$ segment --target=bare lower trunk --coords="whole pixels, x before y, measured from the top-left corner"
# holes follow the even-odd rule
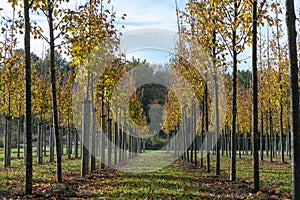
[[[258,123],[258,87],[257,66],[257,0],[254,0],[252,6],[253,7],[252,12],[253,16],[252,17],[252,25],[253,23],[252,32],[252,145],[253,165],[253,174],[254,190],[255,192],[259,190],[259,144]]]
[[[263,112],[261,112],[261,124],[260,139],[260,160],[263,161],[264,157],[263,140],[264,141],[263,135],[264,127],[263,116]]]
[[[118,128],[117,119],[114,124],[114,165],[117,165],[118,161],[117,159],[118,153],[118,144],[119,140],[118,133]]]
[[[90,104],[89,100],[85,99],[85,100],[83,104],[82,118],[83,116],[82,123],[82,140],[81,144],[82,146],[81,165],[81,177],[85,177],[88,171],[88,162],[89,158],[88,157],[89,153],[88,151],[89,135],[90,125],[89,127],[90,121]]]
[[[62,148],[62,144],[60,139],[59,128],[58,116],[57,103],[57,99],[56,80],[56,76],[55,57],[54,28],[53,23],[54,19],[53,18],[53,14],[54,6],[52,1],[48,0],[48,21],[50,36],[50,58],[51,78],[52,98],[52,110],[53,120],[54,132],[56,144],[56,178],[57,182],[62,182],[62,153],[61,155]]]
[[[30,7],[29,2],[28,0],[24,0],[24,11],[25,33],[24,41],[25,49],[25,103],[26,101],[25,108],[25,120],[26,126],[25,124],[26,132],[26,146],[25,150],[26,154],[25,153],[26,167],[25,188],[25,194],[28,195],[32,194],[32,126],[31,122],[32,118],[31,95],[31,65],[30,44],[30,28],[31,30],[30,23],[29,11]]]
[[[75,159],[78,159],[79,156],[78,155],[79,142],[79,138],[78,134],[79,134],[77,130],[74,131],[75,141]]]
[[[53,126],[51,126],[49,127],[50,133],[50,160],[49,158],[50,162],[54,162],[54,142],[55,144],[54,139],[54,131]]]
[[[211,134],[209,132],[209,127],[208,110],[208,91],[207,84],[205,84],[205,95],[204,93],[205,97],[205,129],[207,142],[206,143],[206,172],[210,172],[210,148],[209,148],[211,143],[210,142]]]
[[[296,39],[297,35],[295,23],[296,18],[294,4],[294,0],[286,0],[286,18],[288,37],[289,49],[290,71],[290,84],[291,90],[290,88],[291,104],[291,131],[292,153],[292,166],[293,178],[292,176],[293,182],[293,194],[292,192],[293,199],[298,199],[300,196],[300,129],[299,106],[299,86],[298,75],[297,46]]]

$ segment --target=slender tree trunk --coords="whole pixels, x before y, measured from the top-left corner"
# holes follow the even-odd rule
[[[189,148],[188,143],[188,133],[189,135],[188,130],[188,120],[186,114],[184,115],[185,117],[184,124],[185,122],[184,129],[184,148],[186,156],[186,161],[189,162],[190,162]],[[186,109],[185,112],[187,112]]]
[[[31,97],[31,65],[30,44],[30,28],[31,30],[29,11],[30,7],[29,2],[28,0],[24,0],[24,11],[25,33],[24,41],[25,55],[25,103],[26,101],[25,107],[26,105],[25,112],[25,118],[26,126],[25,124],[26,132],[26,147],[25,152],[26,152],[25,156],[26,160],[26,167],[25,188],[25,194],[28,195],[32,194],[32,122],[31,124],[32,116],[32,109],[31,104],[32,106]]]
[[[122,149],[123,145],[122,146],[123,142],[123,138],[122,129],[122,125],[120,122],[118,132],[119,136],[118,139],[119,137],[118,145],[120,150],[118,158],[118,162],[121,163],[122,161],[123,147]],[[121,123],[121,113],[119,116],[119,120]]]
[[[210,141],[210,137],[209,128],[208,111],[208,92],[207,83],[205,83],[205,95],[204,93],[205,97],[205,129],[207,142],[206,143],[206,172],[210,172],[210,151],[209,153],[210,148],[209,148],[211,144]]]
[[[129,133],[128,140],[128,152],[129,150],[128,154],[129,160],[132,156],[132,142],[133,144],[132,139],[132,137]]]
[[[42,164],[43,160],[42,162],[42,144],[41,146],[42,142],[42,122],[39,122],[38,125],[38,131],[37,146],[37,158],[38,164]]]
[[[67,133],[67,155],[68,159],[71,159],[71,152],[72,146],[71,131],[70,126],[68,126]]]
[[[292,195],[295,200],[300,197],[300,130],[299,107],[299,89],[298,72],[297,49],[297,45],[296,41],[297,35],[295,23],[296,18],[294,4],[294,0],[286,0],[286,18],[288,37],[289,49],[290,71],[290,79],[291,113],[291,125],[292,155],[293,187],[293,193]]]
[[[193,130],[195,134],[194,147],[194,158],[195,166],[199,165],[198,164],[198,160],[196,159],[198,159],[197,155],[198,141],[197,129],[197,125],[196,122],[197,124],[196,114],[197,110],[196,112],[196,106],[194,103],[193,108]]]
[[[241,140],[242,142],[241,138],[241,134],[238,130],[237,138],[238,148],[239,155],[239,159],[243,158],[242,157],[241,153],[242,149]]]
[[[21,131],[23,122],[23,118],[20,114],[20,110],[19,112],[18,125],[18,129],[17,144],[17,158],[20,159],[20,147]]]
[[[46,156],[47,156],[47,143],[46,138],[47,140],[47,133],[46,135],[47,131],[47,127],[45,123],[44,122],[43,131],[43,155]]]
[[[224,156],[225,144],[225,136],[224,129],[223,127],[222,132],[221,142],[222,150],[221,155]]]
[[[75,159],[78,159],[79,155],[78,157],[78,150],[79,146],[78,148],[79,144],[79,137],[78,133],[79,135],[78,130],[76,130],[74,131],[75,137]]]
[[[278,11],[276,13],[276,21],[277,39],[278,57],[278,58],[279,76],[278,81],[280,85],[280,92],[282,91],[282,74],[281,59],[280,42],[279,24]],[[280,93],[279,101],[279,108],[280,106],[279,112],[280,122],[279,120],[280,130],[280,137],[281,155],[281,163],[284,163],[284,159],[283,138],[283,107],[282,100],[282,96]],[[277,139],[275,136],[275,149],[276,149],[275,153],[277,153]]]
[[[260,158],[262,162],[264,158],[263,140],[264,141],[263,135],[264,127],[263,116],[263,112],[261,112],[261,124],[260,139]]]
[[[50,157],[49,155],[50,159],[50,162],[54,162],[54,142],[55,144],[54,139],[54,131],[53,126],[51,126],[49,127],[50,133]]]
[[[59,128],[59,135],[61,143],[61,155],[63,156],[65,154],[64,147],[64,143],[63,138],[66,134],[66,128],[61,126]]]
[[[248,154],[247,149],[248,151],[247,146],[247,141],[246,134],[243,134],[243,155],[247,155],[245,154],[249,155]],[[247,152],[247,153],[246,153],[246,152]]]
[[[88,157],[89,153],[88,150],[89,136],[90,112],[90,103],[88,99],[88,97],[86,97],[83,104],[82,117],[83,117],[82,122],[82,140],[81,144],[82,146],[81,165],[81,177],[83,177],[84,178],[88,172],[88,163],[89,159]]]
[[[269,143],[270,147],[270,162],[273,162],[274,149],[273,144],[274,146],[273,133],[273,124],[272,117],[272,113],[270,110],[269,120],[270,126],[269,124],[270,131],[269,129],[270,135],[269,139],[270,139]]]
[[[72,157],[73,152],[73,148],[74,134],[73,136],[74,129],[72,125],[69,129],[70,135],[70,145],[69,143],[70,147],[70,156]]]
[[[11,114],[7,114],[9,115],[5,116],[5,126],[4,149],[4,167],[10,167],[11,165],[10,156],[11,158],[11,139],[12,123],[12,119],[10,115]],[[9,113],[10,113],[11,112],[7,112]]]
[[[81,177],[85,177],[88,172],[89,168],[88,166],[89,164],[89,155],[90,129],[90,122],[91,118],[90,116],[91,106],[91,102],[89,97],[90,87],[90,76],[91,74],[89,70],[88,72],[86,84],[86,91],[85,98],[83,103],[82,118],[82,143],[81,141],[82,146],[81,165]]]
[[[108,161],[107,163],[108,167],[112,167],[112,161],[111,163],[112,159],[112,120],[108,114],[107,124],[108,122],[108,127],[107,131],[108,135],[108,143],[107,141],[108,149]]]
[[[252,15],[253,13],[252,20],[253,25],[252,30],[252,148],[253,154],[252,152],[253,158],[253,172],[254,190],[255,192],[259,190],[259,145],[258,124],[258,87],[257,66],[257,0],[253,0],[252,11]]]
[[[27,138],[26,131],[26,121],[25,116],[26,118],[26,114],[25,112],[24,121],[24,126],[23,124],[24,128],[23,135],[24,133],[23,137],[24,143],[23,141],[24,145],[23,150],[24,151],[23,155],[23,159],[24,165],[26,165],[26,161],[27,155],[26,156],[27,149],[26,151],[27,147],[26,143],[27,145],[27,141],[26,136]]]
[[[224,143],[225,141],[225,152],[226,156],[229,156],[228,151],[229,153],[228,146],[228,140],[229,136],[228,135],[228,131],[226,130],[228,130],[226,126],[224,132],[225,139]]]
[[[118,146],[119,140],[118,133],[118,129],[117,118],[114,124],[114,165],[116,166],[118,162],[117,158],[118,154]]]
[[[275,133],[274,138],[274,156],[276,157],[278,153],[278,149],[279,147],[278,146],[277,133]]]
[[[205,121],[204,123],[205,118],[204,120],[205,116],[205,100],[203,97],[202,104],[202,111],[201,126],[201,138],[200,143],[201,141],[200,156],[200,167],[203,167],[203,149],[204,143],[203,145],[204,139],[204,125]]]
[[[187,157],[186,150],[186,140],[185,133],[186,135],[185,128],[186,124],[185,123],[185,119],[187,118],[183,117],[182,120],[182,134],[183,132],[182,136],[181,140],[182,138],[182,145],[181,143],[182,148],[179,149],[182,149],[183,153],[182,151],[183,155],[182,156],[184,161],[186,161]],[[182,111],[185,112],[185,109]],[[185,114],[182,115],[185,116]]]
[[[269,128],[268,117],[266,113],[265,117],[266,115],[265,122],[266,120],[265,126],[266,124],[266,134],[265,139],[266,153],[267,158],[269,155],[270,146],[269,145]]]
[[[215,88],[215,105],[216,125],[216,137],[215,135],[216,143],[216,173],[215,171],[216,176],[219,176],[220,174],[220,144],[219,139],[220,131],[219,114],[219,99],[218,88],[218,84],[217,75],[214,75]],[[216,70],[216,66],[215,66],[215,70]],[[214,66],[215,64],[216,65],[215,63],[214,61]]]
[[[96,132],[96,110],[94,102],[94,84],[95,80],[94,79],[93,74],[91,74],[91,107],[92,113],[91,118],[92,116],[91,122],[92,120],[91,135],[91,155],[90,166],[90,170],[91,172],[95,171],[96,167]]]
[[[280,143],[281,159],[281,163],[284,163],[285,162],[284,153],[284,145],[283,136],[284,138],[283,131],[283,106],[281,101],[280,106]]]
[[[104,88],[102,91],[102,105],[101,120],[101,124],[102,128],[101,133],[101,154],[100,159],[101,163],[100,165],[100,169],[104,169],[105,167],[105,122],[106,124],[105,120],[105,116],[106,117],[104,113]]]
[[[194,138],[192,138],[192,137],[194,133],[192,121],[192,117],[193,116],[189,117],[189,128],[190,126],[189,130],[188,128],[189,144],[191,140],[192,143],[190,145],[190,162],[193,163],[194,161],[193,162],[194,156]],[[191,113],[192,111],[191,115],[194,115],[192,114],[193,112],[192,110]],[[169,141],[168,142],[169,144]]]
[[[175,158],[178,154],[177,153],[177,148],[178,146],[176,136],[176,126],[175,129],[173,133],[174,133],[174,141],[172,145],[173,145],[173,155]],[[144,138],[143,140],[143,148],[144,150]],[[141,151],[143,152],[145,151]]]
[[[214,94],[215,112],[215,119],[216,117],[215,126],[216,132],[217,133],[213,134],[213,140],[216,140],[216,144],[215,148],[216,154],[216,161],[215,166],[216,168],[215,175],[218,176],[220,175],[220,148],[219,137],[220,133],[219,114],[219,99],[218,86],[217,67],[216,58],[217,60],[217,55],[215,45],[216,47],[216,30],[213,30],[212,37],[212,41],[214,46],[212,51],[213,57],[213,61],[214,79]],[[214,22],[215,24],[215,20],[213,20]]]
[[[233,63],[233,68],[232,87],[232,92],[233,90],[232,99],[232,121],[231,126],[232,124],[231,133],[231,169],[230,180],[232,181],[236,181],[236,128],[237,108],[237,58],[236,41],[237,37],[235,28],[232,32],[232,43]],[[238,14],[237,7],[238,9],[237,1],[234,1],[234,13],[235,11],[234,18],[234,23],[236,23],[237,18]]]
[[[289,153],[290,139],[290,135],[288,130],[285,136],[285,149],[286,153],[285,151],[287,157],[288,156],[289,156],[290,151]]]
[[[53,14],[54,6],[52,1],[48,0],[48,21],[50,37],[50,59],[51,77],[52,97],[52,108],[53,120],[54,132],[56,143],[56,178],[57,182],[62,182],[62,153],[61,155],[62,148],[62,144],[60,139],[59,128],[58,115],[57,104],[57,100],[56,79],[55,58],[55,57],[54,28],[53,23],[54,19],[53,18]]]
[[[122,158],[123,156],[123,161],[124,163],[127,159],[127,134],[125,129],[122,133],[123,133],[123,137],[122,135],[123,141],[123,145],[122,143],[123,147],[123,154]]]
[[[288,122],[288,134],[287,132],[288,140],[289,142],[287,146],[287,150],[289,153],[289,159],[292,160],[292,156],[291,153],[292,153],[291,150],[292,152],[291,143],[292,143],[291,138],[291,128]]]
[[[167,153],[169,153],[170,149],[170,133],[171,132],[167,133],[167,140],[166,138],[167,146]]]

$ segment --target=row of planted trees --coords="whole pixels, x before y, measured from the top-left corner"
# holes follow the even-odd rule
[[[124,72],[133,67],[132,64],[114,57],[102,77],[92,78],[97,75],[90,71],[91,67],[85,62],[92,49],[98,45],[103,47],[102,42],[115,39],[116,33],[113,25],[115,14],[103,9],[102,2],[91,1],[77,10],[67,10],[65,14],[69,14],[66,24],[62,26],[59,34],[64,35],[69,52],[73,59],[71,63],[62,58],[61,51],[54,51],[54,62],[53,58],[53,49],[49,49],[41,58],[31,53],[31,72],[32,124],[32,129],[38,164],[44,163],[44,156],[49,156],[49,162],[56,162],[58,166],[57,181],[62,180],[61,168],[61,162],[58,157],[66,153],[69,160],[75,152],[75,158],[82,158],[82,176],[84,177],[88,171],[94,171],[96,167],[96,158],[100,159],[101,163],[100,168],[111,167],[119,163],[123,163],[129,158],[134,157],[137,153],[142,151],[142,140],[138,137],[137,130],[128,129],[124,131],[125,122],[126,116],[121,106],[114,115],[114,117],[119,119],[119,123],[115,122],[110,108],[110,98],[113,87]],[[10,167],[12,131],[13,127],[11,123],[12,119],[18,120],[18,158],[21,158],[20,149],[22,143],[24,147],[24,162],[28,164],[28,139],[26,139],[24,117],[25,113],[24,98],[24,50],[19,49],[10,54],[3,53],[3,65],[1,69],[1,88],[1,95],[3,102],[5,121],[3,130],[5,134],[5,150],[4,161],[5,167]],[[142,112],[137,104],[136,96],[133,95],[131,113],[133,118],[138,118]],[[85,92],[76,96],[74,82],[77,74],[77,84],[83,84]],[[86,32],[85,27],[79,27],[86,16],[93,18],[90,25],[90,29]],[[35,36],[46,39],[39,26],[33,27]],[[76,103],[77,97],[85,97],[83,101],[79,102],[78,112]],[[58,127],[55,131],[54,117],[56,109]],[[9,19],[8,21],[17,26],[19,22]],[[73,117],[73,112],[81,114],[78,122],[77,115]],[[105,22],[109,14],[112,16],[109,22]],[[55,110],[53,105],[54,98],[57,103]],[[51,84],[55,73],[55,85]],[[47,12],[43,13],[49,18],[51,14]],[[111,48],[118,48],[113,42]],[[16,43],[10,47],[15,50]],[[6,59],[9,60],[10,65],[6,65]],[[56,9],[55,5],[46,5]],[[55,71],[50,67],[54,63]],[[9,45],[5,40],[2,44]],[[52,94],[55,93],[56,99]],[[37,7],[33,9],[42,9]]]
[[[1,72],[2,86],[1,91],[2,109],[4,122],[1,130],[4,132],[4,141],[5,151],[11,149],[11,142],[13,141],[18,148],[18,153],[17,157],[20,158],[20,143],[24,144],[25,139],[24,134],[24,117],[25,113],[24,98],[24,72],[22,69],[23,65],[24,53],[22,49],[14,50],[14,55],[19,59],[11,62],[10,70],[2,68]],[[40,58],[32,53],[33,62],[32,77],[33,108],[34,118],[33,120],[35,132],[39,132],[37,138],[42,137],[42,133],[46,131],[46,128],[51,126],[50,120],[51,118],[51,93],[49,79],[50,81],[50,73],[48,69],[49,61],[49,53],[46,53],[45,58]],[[73,73],[66,60],[62,59],[58,52],[56,52],[56,60],[59,66],[57,72],[58,77],[58,82],[57,84],[61,86],[58,90],[59,98],[57,99],[61,102],[59,105],[59,110],[61,121],[61,127],[67,127],[71,126],[70,122],[72,117],[69,112],[71,99],[71,92],[74,79]],[[4,156],[4,162],[6,167],[10,166],[10,152]],[[13,57],[8,59],[14,59]],[[43,141],[45,142],[46,137]]]
[[[68,48],[68,53],[72,56],[73,60],[71,64],[62,58],[61,51],[53,51],[50,48],[45,54],[45,58],[41,58],[31,53],[32,100],[33,122],[33,130],[37,139],[37,151],[39,163],[42,163],[42,151],[46,152],[46,144],[49,144],[50,154],[50,163],[54,158],[54,129],[51,118],[53,118],[53,93],[53,85],[51,85],[53,73],[50,68],[54,53],[55,73],[55,89],[57,105],[57,117],[59,120],[60,140],[62,143],[64,136],[66,140],[68,156],[69,158],[72,151],[72,141],[75,141],[75,157],[77,157],[78,141],[77,132],[84,132],[79,126],[78,131],[74,130],[72,99],[73,86],[76,74],[89,68],[83,63],[86,58],[93,48],[105,41],[113,39],[117,34],[113,24],[115,16],[115,14],[103,8],[102,1],[91,1],[75,10],[64,10],[65,14],[70,14],[61,20],[59,32],[55,39],[63,35]],[[6,124],[11,124],[11,118],[16,118],[19,122],[19,132],[17,145],[20,146],[20,143],[27,143],[19,136],[24,130],[23,124],[24,120],[24,82],[25,78],[24,73],[24,50],[20,49],[15,50],[18,42],[11,43],[10,38],[16,39],[16,31],[22,32],[23,22],[8,18],[4,18],[3,24],[6,26],[1,29],[5,32],[12,31],[10,35],[6,34],[3,43],[3,52],[1,72],[1,97],[5,119],[4,131],[6,135],[5,149],[10,149],[11,135],[12,126]],[[98,79],[89,81],[96,83],[95,88],[90,87],[86,93],[87,97],[94,100],[86,100],[87,102],[91,101],[93,110],[97,108],[102,114],[97,114],[97,119],[112,141],[112,130],[116,135],[118,132],[117,124],[112,122],[108,100],[111,94],[111,89],[127,68],[131,69],[133,64],[114,58],[107,71],[105,77],[97,77]],[[53,2],[44,2],[44,5],[32,5],[33,11],[41,9],[48,19],[51,17],[53,11],[55,16],[63,11],[57,8],[58,2],[54,6]],[[43,38],[46,42],[50,43],[43,34],[41,27],[36,25],[32,27],[35,37]],[[92,17],[90,24],[90,29],[86,31],[85,26],[82,22],[86,16]],[[119,143],[126,149],[127,144],[126,141],[128,136],[124,135],[124,141],[114,139],[114,143]],[[22,3],[15,1],[12,3],[14,10]],[[132,108],[133,116],[141,114],[136,108]],[[134,139],[129,137],[130,143],[129,148],[136,148],[138,146],[132,147]],[[10,152],[3,159],[10,163]],[[126,118],[118,113],[115,114],[121,118]],[[138,102],[133,98],[133,106]],[[93,74],[88,72],[89,80]],[[61,50],[61,45],[54,46]],[[56,24],[53,30],[57,30],[58,26]],[[109,20],[105,22],[109,15],[111,15]],[[10,54],[6,52],[12,49]],[[119,138],[123,138],[121,132]],[[50,7],[50,11],[45,9]],[[98,84],[100,78],[102,82]],[[54,21],[59,19],[51,19]],[[117,48],[116,44],[113,48]],[[125,159],[120,157],[121,160]]]
[[[54,161],[54,153],[56,151],[57,181],[62,182],[62,167],[63,141],[65,136],[68,158],[73,154],[73,143],[76,159],[80,154],[82,163],[81,176],[96,169],[96,157],[101,159],[100,169],[122,163],[142,151],[142,134],[148,130],[132,128],[134,122],[144,127],[148,122],[148,108],[143,103],[144,87],[132,95],[131,91],[136,80],[127,78],[117,92],[114,89],[125,73],[141,63],[125,61],[122,55],[116,56],[118,51],[118,35],[115,25],[116,14],[104,8],[103,1],[91,0],[74,10],[63,9],[60,1],[47,0],[38,2],[24,0],[24,21],[6,17],[2,23],[4,28],[1,52],[1,91],[4,122],[5,147],[4,166],[10,166],[12,123],[12,118],[19,119],[18,146],[21,142],[21,131],[26,129],[25,161],[27,169],[26,194],[32,193],[32,133],[36,133],[38,162],[43,163],[43,153],[47,152],[47,143],[50,151],[50,161]],[[238,71],[238,64],[243,60],[238,57],[252,40],[251,23],[253,1],[189,1],[187,8],[179,19],[179,43],[176,57],[172,61],[171,68],[180,73],[183,77],[171,77],[169,83],[172,89],[159,99],[165,110],[163,129],[169,141],[175,137],[167,148],[174,150],[175,155],[183,154],[183,158],[198,164],[197,157],[200,152],[200,166],[204,166],[202,154],[206,154],[206,170],[210,171],[210,151],[217,153],[216,175],[220,175],[220,150],[231,157],[231,180],[236,181],[236,150],[249,150],[257,157],[257,130],[251,142],[246,139],[253,130],[251,126],[251,102],[256,82],[251,80],[252,73]],[[260,151],[262,160],[264,150],[271,160],[276,153],[277,135],[280,139],[281,161],[284,162],[284,147],[291,156],[290,148],[289,97],[287,46],[282,42],[280,14],[281,10],[280,4],[259,1],[258,17],[254,19],[261,25],[266,24],[267,30],[260,28],[258,62],[259,108],[257,129],[260,130]],[[50,46],[49,52],[42,59],[30,54],[30,25],[34,36],[45,40]],[[49,36],[44,35],[43,29],[29,20],[29,10],[43,13],[49,24]],[[22,32],[25,24],[25,52],[16,48],[16,31]],[[71,67],[59,56],[63,48],[72,58]],[[232,66],[232,73],[219,77],[215,71],[226,71],[228,66]],[[212,58],[210,65],[201,63],[202,59],[207,55]],[[129,113],[123,100],[131,99]],[[20,2],[11,0],[14,11]],[[214,123],[214,134],[210,134],[210,123]],[[25,114],[26,127],[21,128]],[[225,86],[222,92],[220,88],[222,79]],[[197,73],[198,65],[202,67],[201,73]],[[186,107],[181,108],[182,98]],[[225,121],[220,120],[220,116],[225,116]],[[192,90],[188,89],[187,85],[192,85]],[[24,74],[24,63],[27,69]],[[284,144],[284,136],[288,142]],[[224,103],[227,110],[223,111]],[[32,124],[31,117],[36,123]],[[25,62],[22,59],[25,53]],[[245,138],[242,143],[241,137]]]
[[[84,5],[74,9],[62,9],[61,4],[69,1],[24,1],[24,5],[21,1],[8,1],[12,4],[13,12],[13,18],[3,16],[2,31],[4,36],[1,45],[1,90],[3,113],[5,117],[4,130],[5,146],[4,163],[5,167],[10,167],[11,154],[12,118],[19,119],[18,150],[20,147],[22,130],[26,136],[23,141],[24,147],[24,156],[26,167],[26,194],[32,193],[32,132],[37,139],[37,151],[38,163],[42,163],[48,147],[50,152],[50,162],[56,161],[57,171],[57,181],[62,182],[62,170],[63,138],[66,138],[68,158],[71,158],[73,140],[75,144],[75,157],[79,157],[78,147],[81,146],[81,157],[83,161],[83,168],[87,168],[86,146],[84,142],[85,137],[90,135],[85,132],[90,128],[85,125],[86,120],[83,116],[83,128],[74,129],[72,102],[72,92],[77,68],[84,66],[83,61],[92,50],[106,40],[117,37],[117,33],[114,24],[116,14],[105,9],[102,1],[90,1]],[[43,39],[50,47],[45,58],[41,59],[30,53],[30,32],[36,38]],[[112,122],[108,111],[104,107],[109,107],[102,97],[101,111],[102,124],[112,141]],[[42,28],[36,23],[30,21],[29,11],[43,14],[48,23],[49,35],[45,35]],[[25,52],[17,49],[17,34],[25,32]],[[127,134],[120,132],[119,140],[114,139],[115,143],[119,143],[125,150]],[[71,67],[61,56],[63,44],[65,51],[72,57]],[[129,136],[130,152],[137,152],[136,140]],[[18,11],[18,21],[14,16],[19,6],[24,8],[24,16]],[[95,168],[95,154],[91,155],[91,169]],[[125,160],[127,153],[123,153],[119,160]],[[100,145],[105,149],[105,142],[103,138]],[[119,133],[117,126],[114,126],[115,134]],[[78,137],[79,135],[83,140],[80,146]],[[89,28],[83,23],[88,19]],[[108,142],[109,158],[111,150]],[[104,160],[104,150],[100,157]],[[26,121],[23,129],[24,114]],[[102,94],[108,88],[102,88]],[[107,119],[103,112],[107,112]],[[86,171],[82,171],[84,177]],[[98,141],[92,138],[93,142]],[[25,64],[23,59],[25,55]],[[26,98],[24,95],[26,90]]]
[[[259,187],[258,153],[260,149],[260,159],[263,160],[266,153],[273,162],[273,157],[280,151],[281,163],[285,163],[285,152],[291,159],[291,143],[296,140],[291,135],[289,68],[290,63],[288,50],[288,43],[284,40],[281,20],[283,7],[280,2],[252,1],[189,1],[186,10],[178,15],[179,38],[178,61],[174,63],[174,68],[187,77],[191,83],[196,80],[201,81],[202,89],[198,90],[199,102],[202,114],[201,129],[195,130],[200,137],[199,142],[203,145],[198,147],[201,151],[209,146],[202,143],[210,137],[208,125],[215,120],[215,133],[219,137],[220,146],[217,142],[215,147],[217,156],[216,172],[219,176],[219,148],[230,150],[227,154],[231,156],[231,180],[236,181],[236,159],[237,149],[241,157],[241,150],[249,150],[254,157],[254,186],[256,191]],[[212,98],[207,97],[207,84],[211,84],[204,73],[202,78],[195,77],[195,70],[191,73],[191,67],[196,64],[190,60],[186,62],[182,57],[199,59],[199,52],[203,52],[213,59],[210,68],[206,68],[207,72],[217,69],[219,71],[227,71],[229,66],[230,74],[223,76],[226,92],[227,113],[219,113],[218,107],[219,102]],[[252,43],[252,62],[253,68],[252,72],[246,72],[238,71],[238,66],[244,59],[239,57],[250,43]],[[180,119],[180,115],[176,115],[176,106],[168,105],[169,113]],[[165,130],[175,131],[178,124],[168,124]],[[184,155],[189,160],[193,160],[188,156],[188,152],[195,148],[195,144],[192,144]],[[210,151],[206,150],[207,158],[207,171],[210,171],[209,156]],[[218,126],[219,121],[221,116],[226,115],[226,121]],[[214,91],[210,89],[210,97],[216,97]],[[198,54],[193,53],[195,48]],[[220,82],[216,85],[220,86]]]

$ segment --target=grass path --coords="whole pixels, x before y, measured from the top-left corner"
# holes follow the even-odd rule
[[[238,180],[235,182],[229,182],[230,157],[221,157],[222,160],[221,165],[222,169],[220,177],[215,177],[213,171],[207,174],[204,168],[199,168],[181,161],[177,161],[161,169],[147,173],[127,173],[116,170],[97,171],[89,175],[84,179],[80,178],[80,160],[64,160],[63,165],[64,182],[60,184],[55,182],[55,163],[48,163],[34,166],[34,195],[26,198],[75,198],[81,199],[84,198],[107,199],[287,199],[291,198],[291,170],[289,164],[280,164],[277,162],[272,163],[265,161],[261,163],[261,191],[254,194],[251,192],[252,184],[252,168],[251,157],[243,157],[243,159],[237,159],[237,172]],[[24,186],[23,182],[25,178],[24,174],[25,168],[21,166],[22,160],[15,160],[11,162],[13,167],[6,170],[0,167],[0,197],[13,198],[25,198],[23,194]],[[146,158],[142,156],[128,163],[125,169],[132,170],[139,168],[144,170],[148,169],[144,162],[156,162],[157,165],[160,158],[162,161],[170,159],[170,155],[163,152],[157,152],[156,156]],[[215,157],[211,155],[213,164]]]

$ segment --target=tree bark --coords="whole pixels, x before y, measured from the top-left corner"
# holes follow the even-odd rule
[[[210,154],[209,149],[210,151],[209,146],[211,145],[210,138],[209,128],[208,111],[208,94],[207,81],[205,84],[205,95],[204,93],[205,97],[205,128],[206,140],[207,138],[206,143],[206,172],[210,172]]]
[[[47,143],[46,141],[47,137],[47,133],[46,135],[47,131],[47,127],[45,123],[44,122],[43,131],[43,155],[46,156],[47,156]]]
[[[200,143],[201,141],[200,157],[200,167],[203,167],[203,149],[204,143],[203,145],[204,137],[204,125],[205,121],[204,123],[205,113],[205,100],[203,97],[202,104],[202,111],[201,126],[201,138]]]
[[[90,110],[90,103],[88,99],[86,97],[83,104],[83,109],[82,114],[83,112],[82,127],[82,143],[81,141],[82,146],[81,165],[81,177],[85,177],[88,171],[88,150],[89,136],[89,132],[90,116],[89,118]]]
[[[21,132],[23,121],[23,116],[20,115],[20,110],[19,113],[18,125],[18,129],[17,144],[17,158],[20,159],[20,144],[21,140],[20,142],[21,136]]]
[[[291,128],[292,156],[293,188],[293,199],[296,199],[300,197],[300,134],[299,103],[299,85],[298,76],[297,45],[296,40],[297,34],[295,25],[296,15],[295,16],[294,1],[292,0],[286,0],[286,20],[288,36],[289,49],[290,71],[290,85],[291,107]]]
[[[71,130],[69,126],[68,125],[67,134],[67,155],[68,159],[71,159],[72,145],[71,134]]]
[[[214,75],[215,88],[215,105],[216,125],[216,137],[215,135],[216,143],[216,170],[215,175],[218,176],[220,175],[220,144],[219,140],[220,132],[219,133],[220,129],[219,114],[219,99],[218,88],[218,84],[217,75]],[[215,66],[215,70],[217,70],[216,67],[217,66]],[[216,65],[215,61],[214,62],[214,66],[215,64]]]
[[[55,45],[54,40],[55,40],[54,36],[53,15],[54,6],[52,1],[48,0],[48,20],[49,30],[50,38],[49,36],[50,44],[50,64],[51,78],[52,98],[52,108],[53,120],[54,132],[56,144],[56,178],[57,182],[62,182],[62,153],[61,155],[62,148],[59,131],[58,113],[57,106],[57,98],[56,81],[56,77],[55,56]]]
[[[38,131],[37,146],[37,160],[38,164],[42,164],[43,160],[42,162],[42,122],[39,122],[38,125]]]
[[[259,145],[258,124],[258,87],[257,66],[257,0],[253,0],[252,11],[252,21],[253,25],[252,30],[252,148],[253,154],[252,152],[253,158],[253,172],[254,190],[256,193],[259,189]]]
[[[94,77],[92,73],[91,75],[91,101],[92,117],[91,138],[91,156],[90,171],[93,172],[96,168],[96,110],[94,100]]]
[[[118,162],[117,157],[118,159],[117,155],[118,157],[118,148],[119,140],[118,133],[118,129],[117,118],[114,124],[114,165],[116,166]]]
[[[233,63],[233,68],[232,87],[232,92],[233,90],[232,98],[232,119],[231,138],[231,167],[230,180],[232,181],[236,181],[236,128],[237,108],[237,56],[236,43],[237,37],[235,28],[232,32],[232,43]],[[237,1],[234,1],[234,23],[236,23],[238,14],[237,11],[238,8]]]
[[[26,108],[25,109],[26,137],[26,152],[25,156],[26,160],[26,167],[25,188],[25,194],[28,195],[32,194],[32,122],[31,124],[32,116],[32,111],[31,90],[31,65],[30,44],[30,29],[31,31],[30,18],[29,11],[30,7],[29,2],[28,0],[24,0],[24,11],[25,33],[24,39],[25,59],[25,99],[26,105],[25,103]]]
[[[104,169],[105,167],[105,122],[106,124],[105,120],[105,116],[106,117],[104,113],[104,90],[102,90],[102,104],[101,121],[102,128],[101,133],[101,154],[100,159],[101,163],[100,165],[100,169]]]
[[[54,130],[52,124],[49,128],[50,132],[50,157],[49,155],[50,159],[50,162],[54,162]]]
[[[110,167],[113,165],[111,164],[112,158],[112,119],[108,117],[110,117],[108,114],[107,124],[108,122],[108,131],[107,129],[108,137],[108,144],[107,142],[108,148],[108,159],[107,163],[109,164],[106,164]]]
[[[270,123],[269,127],[270,131],[269,129],[270,134],[269,141],[269,145],[270,147],[269,146],[270,152],[270,162],[273,162],[274,150],[274,146],[273,148],[274,143],[273,136],[273,123],[272,116],[272,112],[270,111],[269,119],[269,123]]]
[[[9,111],[7,116],[5,116],[5,122],[4,145],[4,167],[10,167],[11,165],[11,140],[12,122],[12,118],[9,113],[11,112]]]
[[[193,130],[195,134],[194,145],[194,163],[196,167],[198,165],[198,161],[197,158],[198,160],[197,153],[198,141],[197,130],[197,126],[196,122],[197,124],[196,114],[197,110],[196,112],[196,106],[197,105],[193,104]]]
[[[78,153],[79,139],[78,130],[74,130],[75,142],[75,159],[78,159],[79,155],[78,157]]]
[[[123,141],[123,145],[122,143],[123,147],[123,161],[124,163],[127,159],[127,134],[126,130],[124,130],[122,133],[123,133],[123,137],[122,135]],[[122,127],[125,129],[125,127],[126,126]]]
[[[118,144],[120,151],[119,150],[118,162],[121,163],[122,161],[123,147],[122,149],[123,145],[122,146],[123,142],[123,136],[122,132],[121,117],[121,113],[119,116],[119,120],[120,122],[118,131],[119,137],[118,137],[119,139]]]
[[[263,112],[261,112],[261,124],[260,139],[260,158],[262,162],[264,158],[263,140],[264,142],[263,133],[264,129],[263,116]]]

